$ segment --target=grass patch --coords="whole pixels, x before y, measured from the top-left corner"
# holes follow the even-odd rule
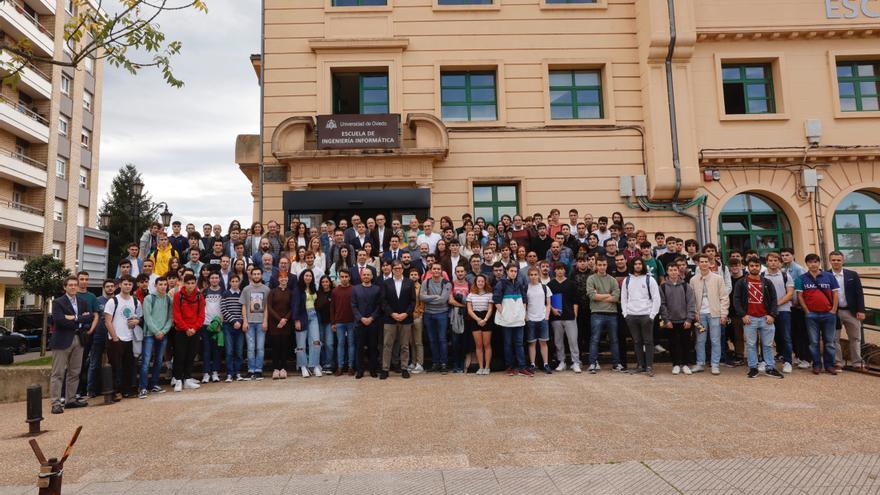
[[[15,363],[11,366],[48,366],[52,364],[52,358],[51,354],[46,356],[30,360],[18,362]]]

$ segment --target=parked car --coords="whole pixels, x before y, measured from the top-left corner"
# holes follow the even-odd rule
[[[25,336],[28,342],[29,349],[39,349],[42,333],[42,313],[39,311],[28,311],[20,313],[14,317],[14,323],[13,327],[15,332]]]
[[[7,348],[12,349],[15,354],[23,354],[29,351],[29,347],[28,339],[24,335],[10,330],[0,325],[0,348]]]

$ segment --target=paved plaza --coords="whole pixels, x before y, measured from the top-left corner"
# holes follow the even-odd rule
[[[851,373],[818,376],[798,370],[783,380],[745,378],[745,368],[723,369],[723,375],[671,376],[668,366],[660,365],[656,378],[603,371],[596,375],[566,373],[525,377],[454,375],[420,375],[404,381],[397,374],[386,380],[330,377],[205,385],[203,389],[69,411],[59,416],[48,415],[39,442],[52,455],[59,453],[77,424],[85,427],[65,473],[65,493],[353,493],[486,494],[497,493],[880,493],[880,403],[877,378]],[[36,493],[27,486],[36,478],[37,464],[22,434],[26,429],[24,403],[0,405],[0,493]]]

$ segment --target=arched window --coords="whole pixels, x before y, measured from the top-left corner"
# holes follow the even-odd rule
[[[731,249],[743,252],[750,249],[754,249],[762,256],[768,252],[778,251],[783,247],[792,245],[790,225],[785,215],[775,203],[763,197],[749,193],[743,193],[733,197],[725,204],[720,215],[718,232],[722,257],[725,261]]]
[[[852,265],[873,265],[880,264],[880,202],[877,195],[866,191],[857,191],[848,194],[834,212],[834,220],[833,227],[835,248],[844,254],[847,264]]]

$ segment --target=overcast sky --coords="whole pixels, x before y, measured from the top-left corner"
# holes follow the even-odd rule
[[[207,0],[209,14],[176,12],[164,14],[158,21],[167,38],[183,42],[182,53],[173,59],[174,75],[186,83],[180,90],[169,87],[155,70],[143,70],[137,77],[107,65],[105,70],[100,160],[99,207],[106,196],[113,178],[124,164],[133,163],[143,175],[145,187],[155,202],[166,201],[175,219],[200,225],[205,222],[220,223],[225,231],[233,217],[248,226],[252,216],[250,184],[234,162],[235,137],[239,134],[255,134],[259,132],[259,86],[248,56],[260,52],[260,0]]]

